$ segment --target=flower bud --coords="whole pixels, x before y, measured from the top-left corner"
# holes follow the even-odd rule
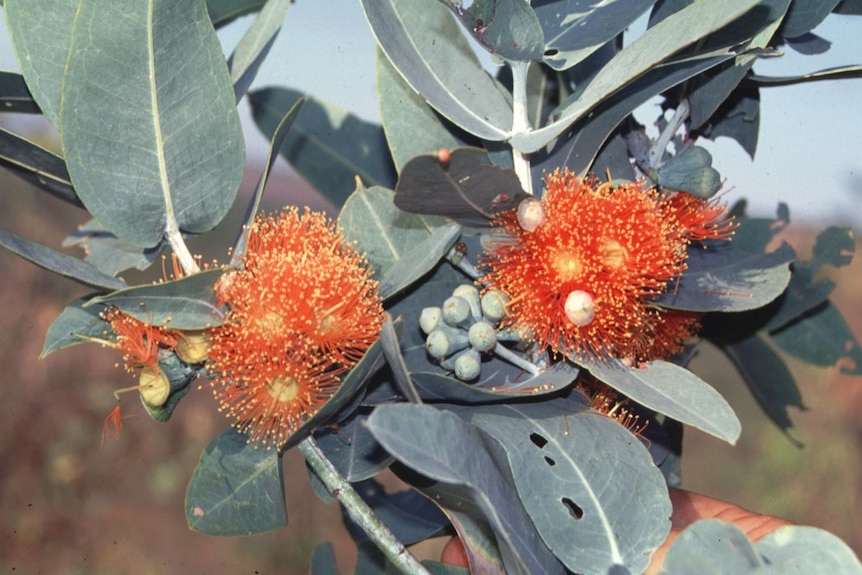
[[[453,296],[444,301],[442,308],[442,317],[444,322],[449,325],[454,327],[466,322],[470,316],[470,305],[464,298],[457,296]]]
[[[420,315],[419,322],[420,327],[424,333],[429,334],[437,328],[441,320],[441,309],[438,307],[428,307],[423,309]]]
[[[457,378],[463,381],[470,381],[475,379],[480,375],[481,365],[479,355],[476,350],[471,349],[464,352],[455,359],[454,364],[454,371]]]
[[[482,317],[480,301],[478,289],[474,286],[469,284],[463,284],[456,287],[451,295],[462,298],[467,302],[470,307],[470,311],[472,316],[475,321],[479,321]]]
[[[520,226],[527,232],[531,232],[537,229],[545,223],[546,217],[543,207],[540,201],[531,197],[521,201],[518,207],[517,214],[517,219]]]
[[[441,359],[450,354],[465,348],[469,345],[468,337],[461,331],[441,326],[430,333],[426,339],[426,349],[430,355],[436,359]]]
[[[468,332],[468,339],[471,347],[479,352],[487,352],[495,348],[497,342],[496,331],[488,322],[480,321],[471,326]]]
[[[160,407],[166,402],[170,394],[171,389],[169,379],[156,367],[144,367],[140,373],[139,382],[139,390],[142,401],[147,405],[154,407]]]
[[[595,316],[595,309],[593,297],[588,292],[580,290],[576,290],[569,293],[564,304],[564,311],[567,318],[575,325],[579,327],[583,327],[590,324],[593,320]]]
[[[498,321],[504,317],[506,313],[505,309],[509,299],[504,293],[498,290],[490,290],[483,295],[481,299],[481,307],[484,317],[489,321],[494,322]]]
[[[178,357],[184,362],[188,364],[197,364],[206,361],[211,343],[209,331],[203,330],[192,331],[182,332],[178,339],[175,351]]]

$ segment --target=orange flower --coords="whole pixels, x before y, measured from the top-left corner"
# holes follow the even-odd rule
[[[546,178],[547,191],[539,206],[537,200],[526,209],[501,213],[494,222],[505,233],[486,251],[486,264],[490,271],[483,280],[488,289],[499,289],[511,299],[502,326],[516,329],[541,347],[548,347],[555,352],[602,357],[625,354],[632,349],[641,349],[639,336],[646,330],[655,329],[650,299],[666,290],[667,283],[684,272],[687,240],[677,219],[666,216],[660,194],[637,183],[612,188],[591,178],[583,181],[567,171],[557,170]]]
[[[117,338],[117,347],[122,351],[126,369],[131,372],[146,367],[154,368],[157,367],[159,347],[173,349],[177,343],[177,337],[175,333],[162,327],[150,325],[139,320],[132,316],[121,311],[117,308],[111,307],[104,314],[105,320],[109,322]]]
[[[290,208],[275,216],[256,218],[249,232],[248,249],[242,261],[242,268],[224,275],[216,287],[219,301],[230,308],[224,324],[213,330],[209,355],[216,378],[214,391],[238,429],[249,433],[250,441],[279,446],[333,395],[340,385],[338,377],[356,363],[378,336],[383,320],[382,305],[376,290],[377,286],[363,257],[345,243],[343,236],[323,214]]]
[[[677,221],[686,239],[693,241],[701,241],[709,239],[720,240],[729,240],[733,235],[736,225],[725,204],[708,200],[683,192],[665,192],[663,203],[669,216]]]

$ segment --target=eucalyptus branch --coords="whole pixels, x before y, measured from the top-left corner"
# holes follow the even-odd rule
[[[198,265],[195,261],[185,242],[174,218],[169,217],[165,232],[165,235],[174,252],[185,275],[189,275],[201,271]]]
[[[535,377],[541,373],[541,369],[531,362],[519,356],[498,342],[492,352],[500,358],[529,373],[530,375]]]
[[[512,134],[523,133],[532,129],[528,111],[527,90],[527,82],[529,62],[509,62],[513,76],[513,113]],[[516,174],[524,191],[528,194],[533,195],[529,155],[513,149],[513,165]]]
[[[651,168],[658,168],[662,157],[667,147],[674,135],[689,117],[690,113],[690,105],[687,99],[683,98],[679,103],[673,116],[659,137],[650,149],[648,155],[649,164]]]
[[[299,443],[299,449],[311,467],[333,495],[345,508],[353,521],[363,528],[375,544],[400,571],[407,574],[430,575],[429,571],[411,554],[359,495],[348,481],[344,479],[329,459],[325,455],[311,436]]]

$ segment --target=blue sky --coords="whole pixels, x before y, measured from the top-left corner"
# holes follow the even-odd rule
[[[862,80],[844,80],[765,89],[761,93],[761,133],[754,163],[736,143],[724,137],[715,142],[701,142],[713,153],[714,165],[725,179],[726,198],[731,202],[742,197],[748,198],[752,215],[774,215],[778,200],[790,203],[792,221],[801,223],[849,225],[862,230],[862,98]],[[368,120],[379,120],[374,89],[374,41],[357,0],[329,0],[325,2],[298,2],[290,6],[285,24],[255,82],[255,87],[284,84],[337,104]],[[792,75],[834,66],[862,63],[862,50],[857,38],[862,32],[862,18],[831,15],[815,32],[833,43],[831,50],[821,56],[801,56],[788,48],[784,57],[758,61],[754,68],[759,74]],[[0,33],[0,70],[17,69],[4,26]],[[251,125],[246,128],[248,155],[265,155],[268,145]],[[220,35],[229,51],[250,20],[244,17]],[[638,119],[649,126],[658,114],[657,103],[650,103],[639,110]],[[240,107],[246,121],[250,118],[244,102]]]

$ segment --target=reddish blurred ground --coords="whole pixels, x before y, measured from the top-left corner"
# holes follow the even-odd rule
[[[2,401],[0,405],[0,574],[19,573],[118,575],[237,573],[286,575],[305,572],[313,546],[325,540],[334,541],[345,574],[354,554],[335,506],[324,505],[310,492],[302,459],[295,452],[285,455],[286,494],[291,526],[276,532],[245,538],[213,538],[190,532],[186,526],[183,500],[186,483],[205,444],[227,425],[206,388],[187,396],[168,425],[151,421],[132,395],[122,401],[128,415],[121,438],[98,450],[103,419],[114,405],[112,390],[133,383],[129,375],[116,366],[117,353],[89,343],[37,360],[47,328],[66,304],[89,290],[41,270],[0,248],[0,354]],[[799,451],[759,416],[759,412],[727,363],[699,360],[704,378],[718,386],[740,413],[746,431],[736,449],[694,432],[687,437],[685,486],[760,510],[834,530],[858,551],[862,551],[862,536],[856,530],[862,516],[862,460],[860,456],[862,380],[836,376],[833,370],[804,370],[801,384],[809,411],[794,417],[807,448]],[[0,227],[54,247],[84,218],[84,213],[31,190],[14,179],[5,178],[0,199]],[[862,263],[841,271],[836,301],[862,338],[862,296],[858,280]],[[207,252],[207,259],[226,253],[223,245]],[[297,200],[293,198],[271,198],[277,203]],[[235,231],[237,218],[224,226]]]

